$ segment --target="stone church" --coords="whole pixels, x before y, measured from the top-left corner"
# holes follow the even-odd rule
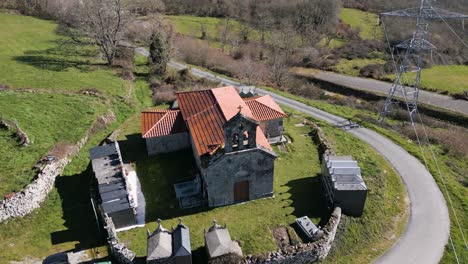
[[[215,89],[177,93],[176,108],[169,110],[154,110],[142,112],[142,137],[146,140],[147,150],[149,155],[172,152],[184,149],[192,149],[199,172],[191,182],[176,184],[175,189],[181,207],[190,207],[201,205],[200,200],[211,207],[227,205],[272,196],[273,192],[274,172],[274,162],[277,157],[270,144],[279,141],[283,138],[283,119],[286,115],[274,100],[268,95],[259,97],[241,98],[235,87],[224,87]]]

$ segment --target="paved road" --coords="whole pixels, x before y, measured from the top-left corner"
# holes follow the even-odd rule
[[[387,96],[392,84],[387,82],[377,81],[377,80],[348,76],[331,72],[321,71],[317,71],[316,73],[303,75],[301,76],[312,77],[316,79],[352,89],[357,90],[375,93],[381,95]],[[455,99],[451,97],[422,90],[420,90],[419,97],[420,103],[440,108],[463,115],[468,116],[468,101],[464,100]]]
[[[363,128],[359,128],[348,131],[354,135],[372,146],[389,161],[402,178],[406,186],[410,201],[410,219],[405,231],[401,237],[394,246],[376,261],[376,263],[426,263],[438,263],[443,254],[444,248],[448,240],[450,224],[447,207],[444,198],[432,176],[426,169],[422,163],[399,146],[387,138],[369,129]],[[269,94],[278,102],[301,112],[332,124],[347,121],[342,118],[282,96],[257,88],[256,91],[260,94]],[[218,81],[228,85],[241,86],[238,82],[218,77],[213,74],[195,68],[191,69],[193,75]],[[171,62],[169,66],[179,69],[186,68],[182,63]]]

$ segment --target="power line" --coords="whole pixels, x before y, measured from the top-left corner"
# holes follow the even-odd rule
[[[428,0],[428,4],[434,11],[438,16],[448,27],[452,32],[465,47],[468,48],[468,45],[457,33],[449,24],[444,17],[440,15],[440,13],[436,10],[438,9],[433,8],[433,7]]]
[[[416,18],[416,28],[411,39],[398,44],[396,48],[405,49],[405,53],[402,59],[399,67],[397,67],[392,50],[392,60],[397,71],[395,80],[386,99],[383,109],[379,116],[379,121],[383,122],[386,116],[390,111],[391,105],[393,104],[396,93],[401,93],[404,100],[422,157],[427,170],[429,171],[428,161],[416,125],[416,115],[420,122],[424,133],[424,136],[431,152],[432,161],[435,163],[439,177],[442,182],[448,202],[461,235],[466,249],[468,249],[464,234],[453,204],[447,185],[446,180],[441,171],[437,157],[429,141],[429,137],[418,109],[418,104],[419,88],[421,81],[423,58],[424,52],[436,50],[436,47],[427,40],[429,20],[438,19],[442,19],[450,29],[468,49],[468,45],[464,42],[447,22],[444,18],[459,19],[468,18],[468,16],[452,12],[434,8],[429,2],[429,0],[421,0],[419,8],[411,8],[384,13],[379,16],[409,17]],[[410,84],[406,78],[406,72],[416,71],[416,75],[413,87],[406,87],[405,82]],[[449,230],[449,238],[454,254],[457,263],[459,263],[458,255]],[[391,47],[386,29],[383,22],[388,46]]]

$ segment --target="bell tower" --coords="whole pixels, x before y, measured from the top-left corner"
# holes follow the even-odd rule
[[[249,118],[245,116],[241,113],[242,108],[239,106],[239,111],[236,115],[226,122],[224,126],[225,146],[225,153],[242,150],[254,148],[256,147],[256,133],[258,125],[256,121]]]

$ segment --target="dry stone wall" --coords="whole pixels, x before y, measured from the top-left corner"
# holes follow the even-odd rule
[[[334,210],[326,226],[321,230],[324,231],[324,236],[319,240],[315,242],[306,244],[302,243],[295,246],[291,246],[274,252],[269,253],[266,259],[262,259],[250,256],[248,256],[244,262],[246,264],[307,264],[323,260],[328,254],[330,250],[336,234],[338,225],[339,225],[341,218],[341,209],[337,206]]]
[[[304,123],[312,128],[311,136],[315,144],[317,144],[319,152],[319,157],[322,157],[324,154],[329,155],[335,155],[335,151],[334,151],[331,143],[329,142],[321,128],[317,125],[311,121],[305,120]]]
[[[111,254],[116,262],[120,264],[133,264],[136,257],[136,254],[125,246],[123,243],[120,243],[117,236],[115,227],[111,218],[104,214],[105,228],[108,235],[107,241],[109,245]]]
[[[46,198],[48,194],[52,189],[54,185],[56,177],[62,173],[66,165],[70,162],[70,158],[78,153],[81,148],[86,144],[90,135],[97,130],[96,127],[101,128],[115,121],[115,115],[111,112],[103,116],[99,117],[83,138],[67,151],[66,155],[63,157],[50,156],[42,161],[36,166],[39,168],[37,174],[32,182],[22,190],[7,197],[4,200],[0,201],[0,222],[13,218],[22,217],[30,213],[39,208],[41,204]],[[104,119],[107,123],[102,123]]]
[[[17,138],[19,142],[20,146],[28,146],[31,142],[28,136],[19,126],[16,122],[11,122],[4,120],[0,120],[0,128],[3,128],[14,132],[14,134]]]

